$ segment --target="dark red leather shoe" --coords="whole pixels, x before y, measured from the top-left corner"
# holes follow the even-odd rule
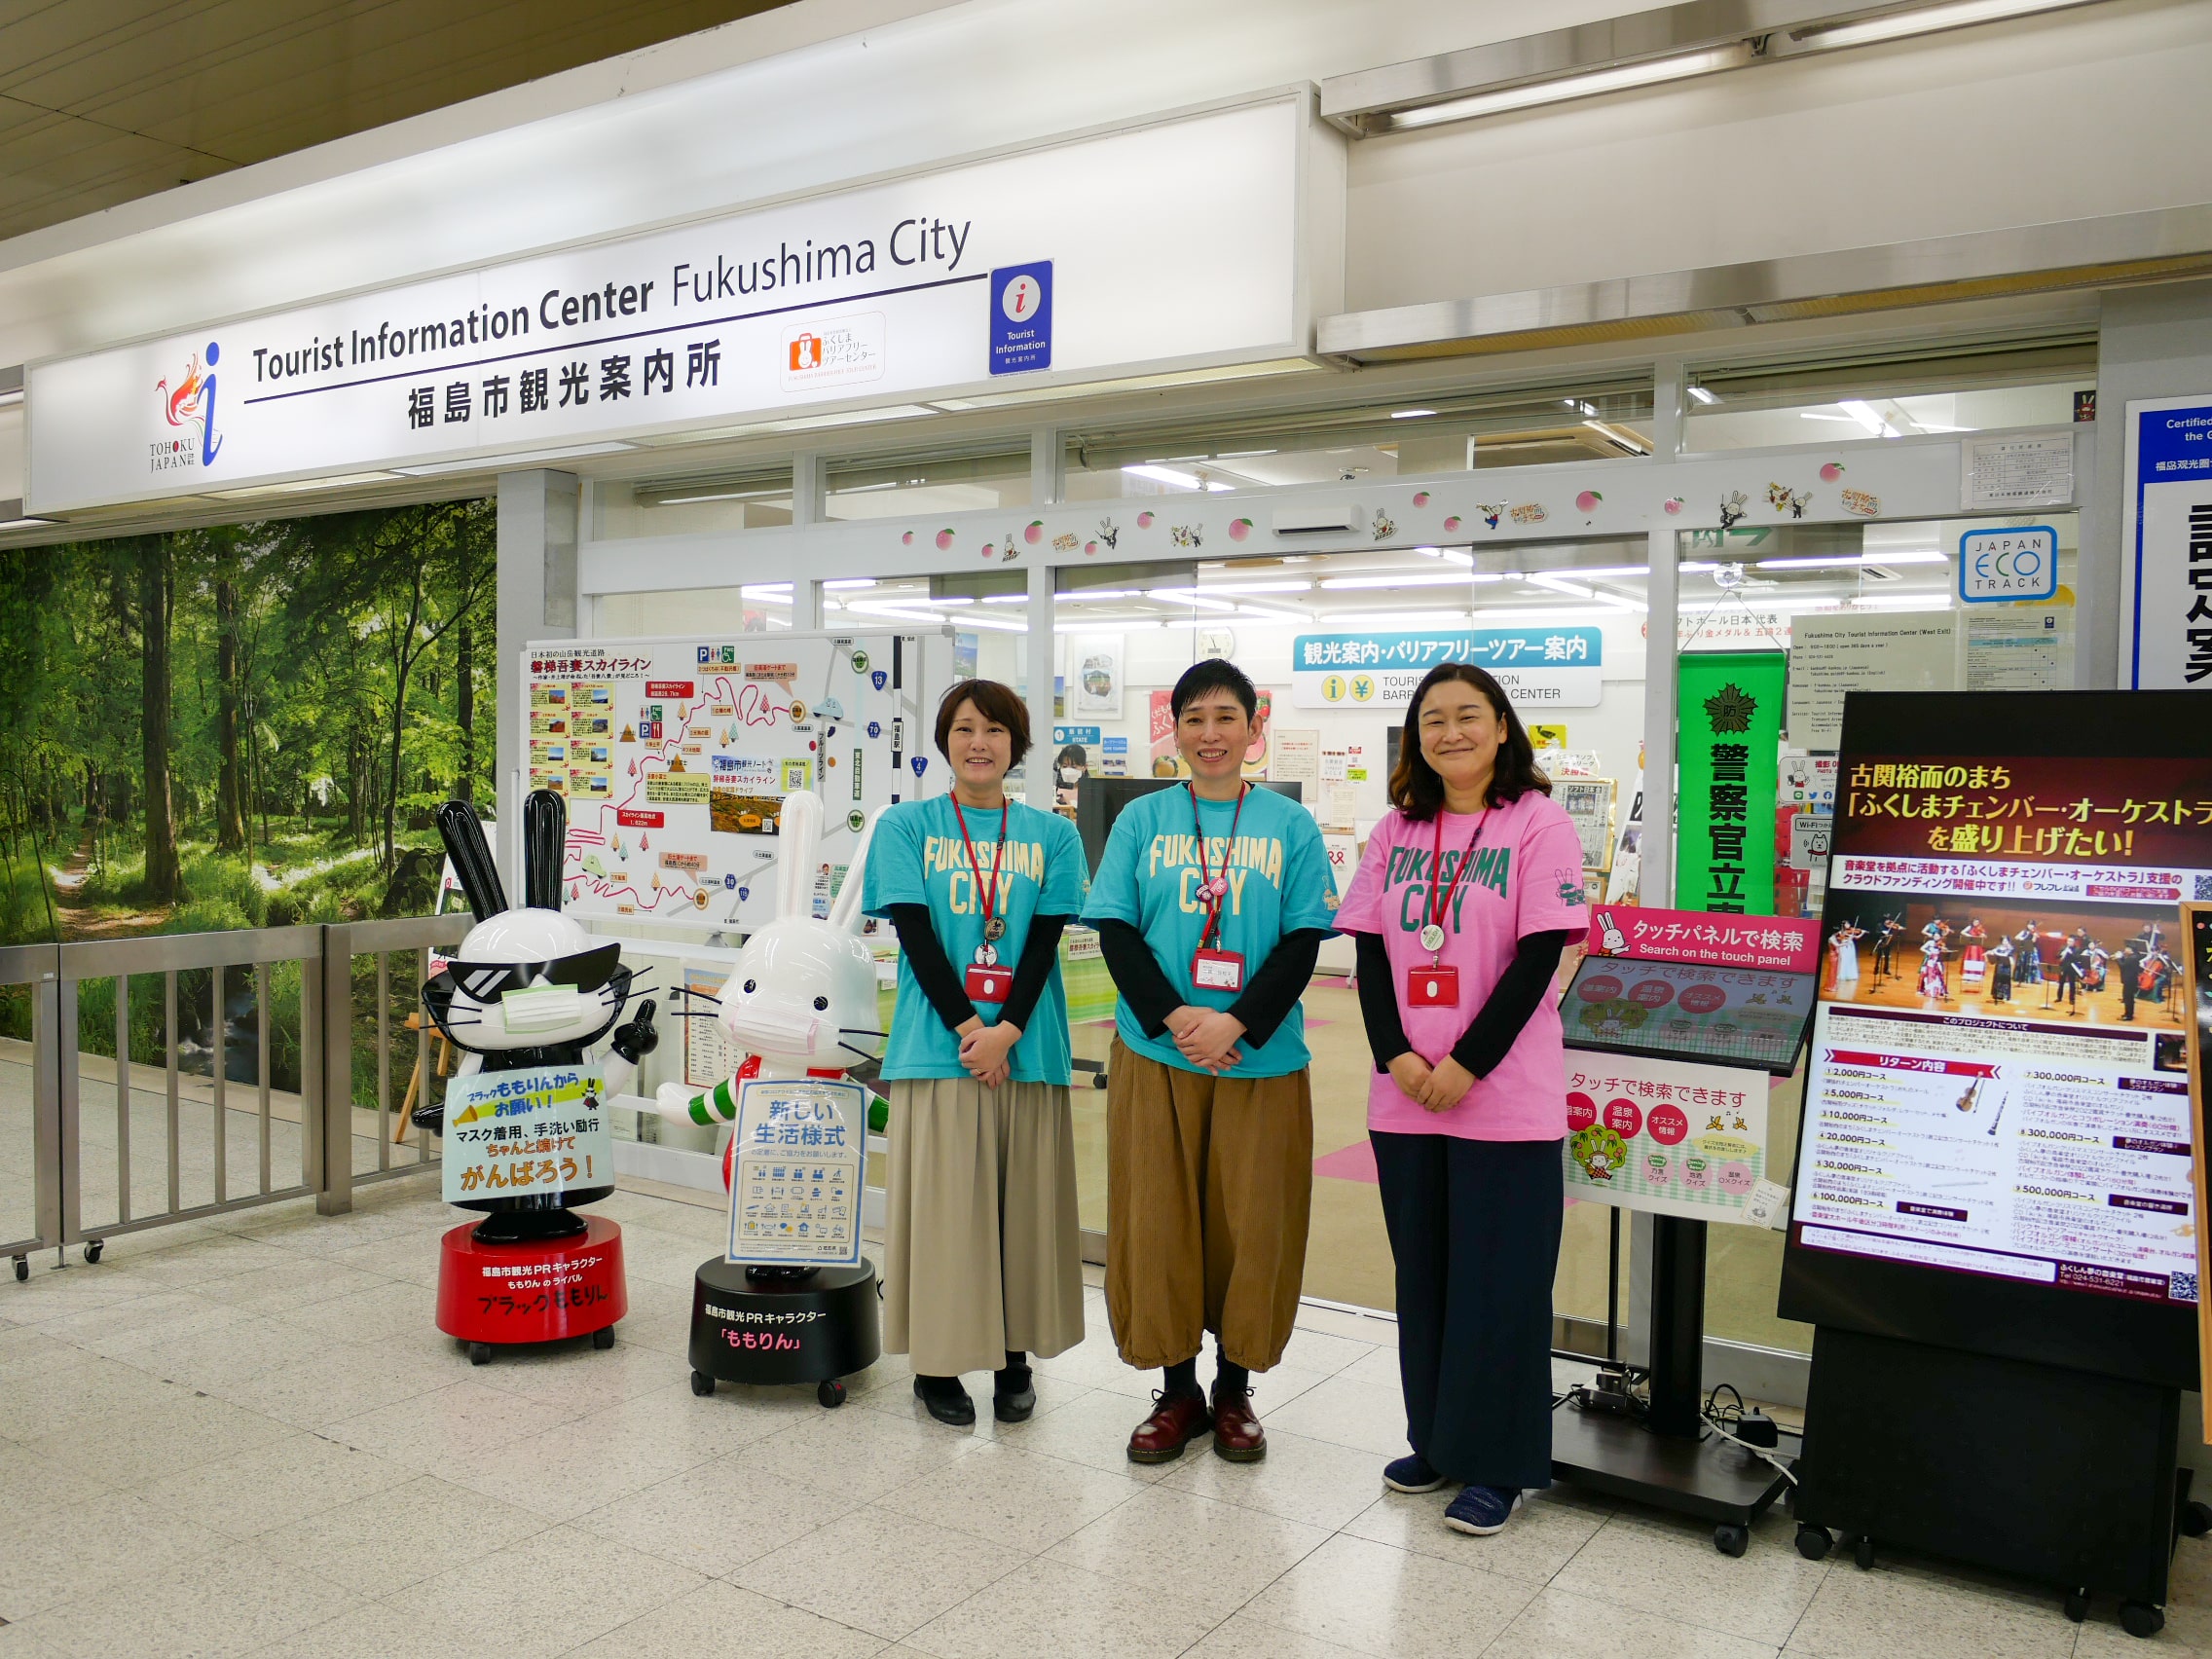
[[[1213,1449],[1217,1456],[1234,1462],[1251,1462],[1263,1459],[1267,1454],[1264,1429],[1252,1410],[1248,1391],[1227,1392],[1217,1389],[1212,1402]]]
[[[1156,1394],[1153,1414],[1131,1433],[1126,1453],[1130,1460],[1142,1463],[1161,1463],[1179,1458],[1187,1443],[1208,1430],[1212,1419],[1204,1395],[1175,1392]]]

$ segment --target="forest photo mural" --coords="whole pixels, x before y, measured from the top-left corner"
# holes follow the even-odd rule
[[[495,504],[471,499],[0,551],[0,943],[19,944],[428,913],[440,866],[431,809],[453,795],[490,800],[495,743]]]

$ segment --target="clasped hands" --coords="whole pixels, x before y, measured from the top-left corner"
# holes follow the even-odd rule
[[[1445,1111],[1456,1105],[1477,1081],[1472,1073],[1448,1054],[1433,1067],[1419,1054],[1409,1050],[1390,1060],[1387,1069],[1403,1092],[1432,1113]]]
[[[1217,1075],[1237,1065],[1243,1057],[1237,1044],[1247,1028],[1231,1013],[1181,1004],[1165,1016],[1165,1026],[1185,1059],[1201,1069]]]
[[[964,1068],[983,1087],[995,1088],[1007,1081],[1011,1070],[1011,1053],[1022,1035],[1021,1028],[1005,1018],[994,1024],[986,1024],[977,1016],[972,1016],[955,1029],[960,1037],[959,1059]]]

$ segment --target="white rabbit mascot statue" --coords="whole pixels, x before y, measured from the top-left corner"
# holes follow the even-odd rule
[[[661,1085],[655,1102],[665,1120],[706,1125],[738,1123],[745,1085],[812,1080],[838,1084],[850,1066],[874,1055],[881,1046],[874,957],[862,938],[865,861],[876,819],[866,822],[828,919],[813,916],[812,894],[818,869],[824,807],[815,793],[800,790],[786,796],[781,817],[776,917],[750,935],[720,994],[717,1019],[746,1056],[734,1075],[704,1093],[674,1084]],[[697,1270],[689,1348],[694,1393],[710,1394],[719,1379],[756,1384],[813,1382],[824,1406],[841,1405],[846,1393],[840,1379],[872,1363],[880,1350],[874,1268],[863,1258],[856,1266],[746,1267],[717,1256]],[[825,1197],[802,1163],[793,1162],[791,1194]],[[856,1169],[865,1169],[866,1104],[849,1112],[844,1129],[864,1142]],[[723,1154],[724,1186],[731,1186],[737,1147],[733,1138]],[[850,1224],[858,1229],[858,1179],[847,1198]],[[753,1196],[732,1191],[734,1240],[736,1208]]]
[[[877,1053],[881,1046],[874,958],[863,939],[862,898],[866,855],[881,811],[867,821],[827,921],[812,915],[811,894],[817,870],[824,808],[814,793],[800,790],[786,796],[781,822],[776,918],[750,935],[720,994],[718,1020],[746,1057],[734,1075],[704,1093],[674,1083],[661,1084],[655,1100],[661,1116],[673,1122],[707,1125],[735,1123],[741,1085],[754,1079],[842,1078],[849,1067]],[[724,1148],[724,1182],[730,1182],[730,1149]]]

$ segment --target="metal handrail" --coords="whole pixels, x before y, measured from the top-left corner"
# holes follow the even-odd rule
[[[413,1159],[392,1160],[392,953],[412,954],[418,987],[427,973],[429,952],[457,944],[470,924],[464,914],[0,947],[0,986],[23,984],[32,991],[33,1235],[0,1244],[24,1272],[28,1251],[82,1242],[92,1261],[107,1236],[309,1195],[324,1214],[350,1208],[352,1185],[434,1168],[427,1136],[419,1137]],[[87,1219],[83,1201],[80,987],[99,979],[115,986],[116,1201],[113,1217]],[[136,1097],[150,1091],[131,1056],[131,980],[159,976],[161,983],[161,1096],[166,1157],[166,1200],[150,1213],[134,1214],[131,1128]],[[179,1016],[206,1016],[211,1042],[205,1105],[211,1109],[212,1199],[186,1203],[180,1151],[186,1107],[203,1103],[185,1092]],[[353,1075],[354,960],[365,954],[376,960],[375,1169],[354,1173],[357,1100]],[[273,1067],[275,973],[285,964],[298,965],[300,1081],[295,1104],[278,1113]],[[256,1054],[249,1082],[257,1157],[249,1193],[230,1192],[231,1058],[249,1043]],[[271,1151],[277,1125],[297,1116],[301,1164],[297,1181],[273,1180]],[[253,976],[252,1029],[235,1034],[227,992],[237,970]],[[418,1022],[414,1059],[428,1087],[430,1031]],[[180,975],[208,975],[204,993],[191,980],[193,1009],[185,1010]]]

